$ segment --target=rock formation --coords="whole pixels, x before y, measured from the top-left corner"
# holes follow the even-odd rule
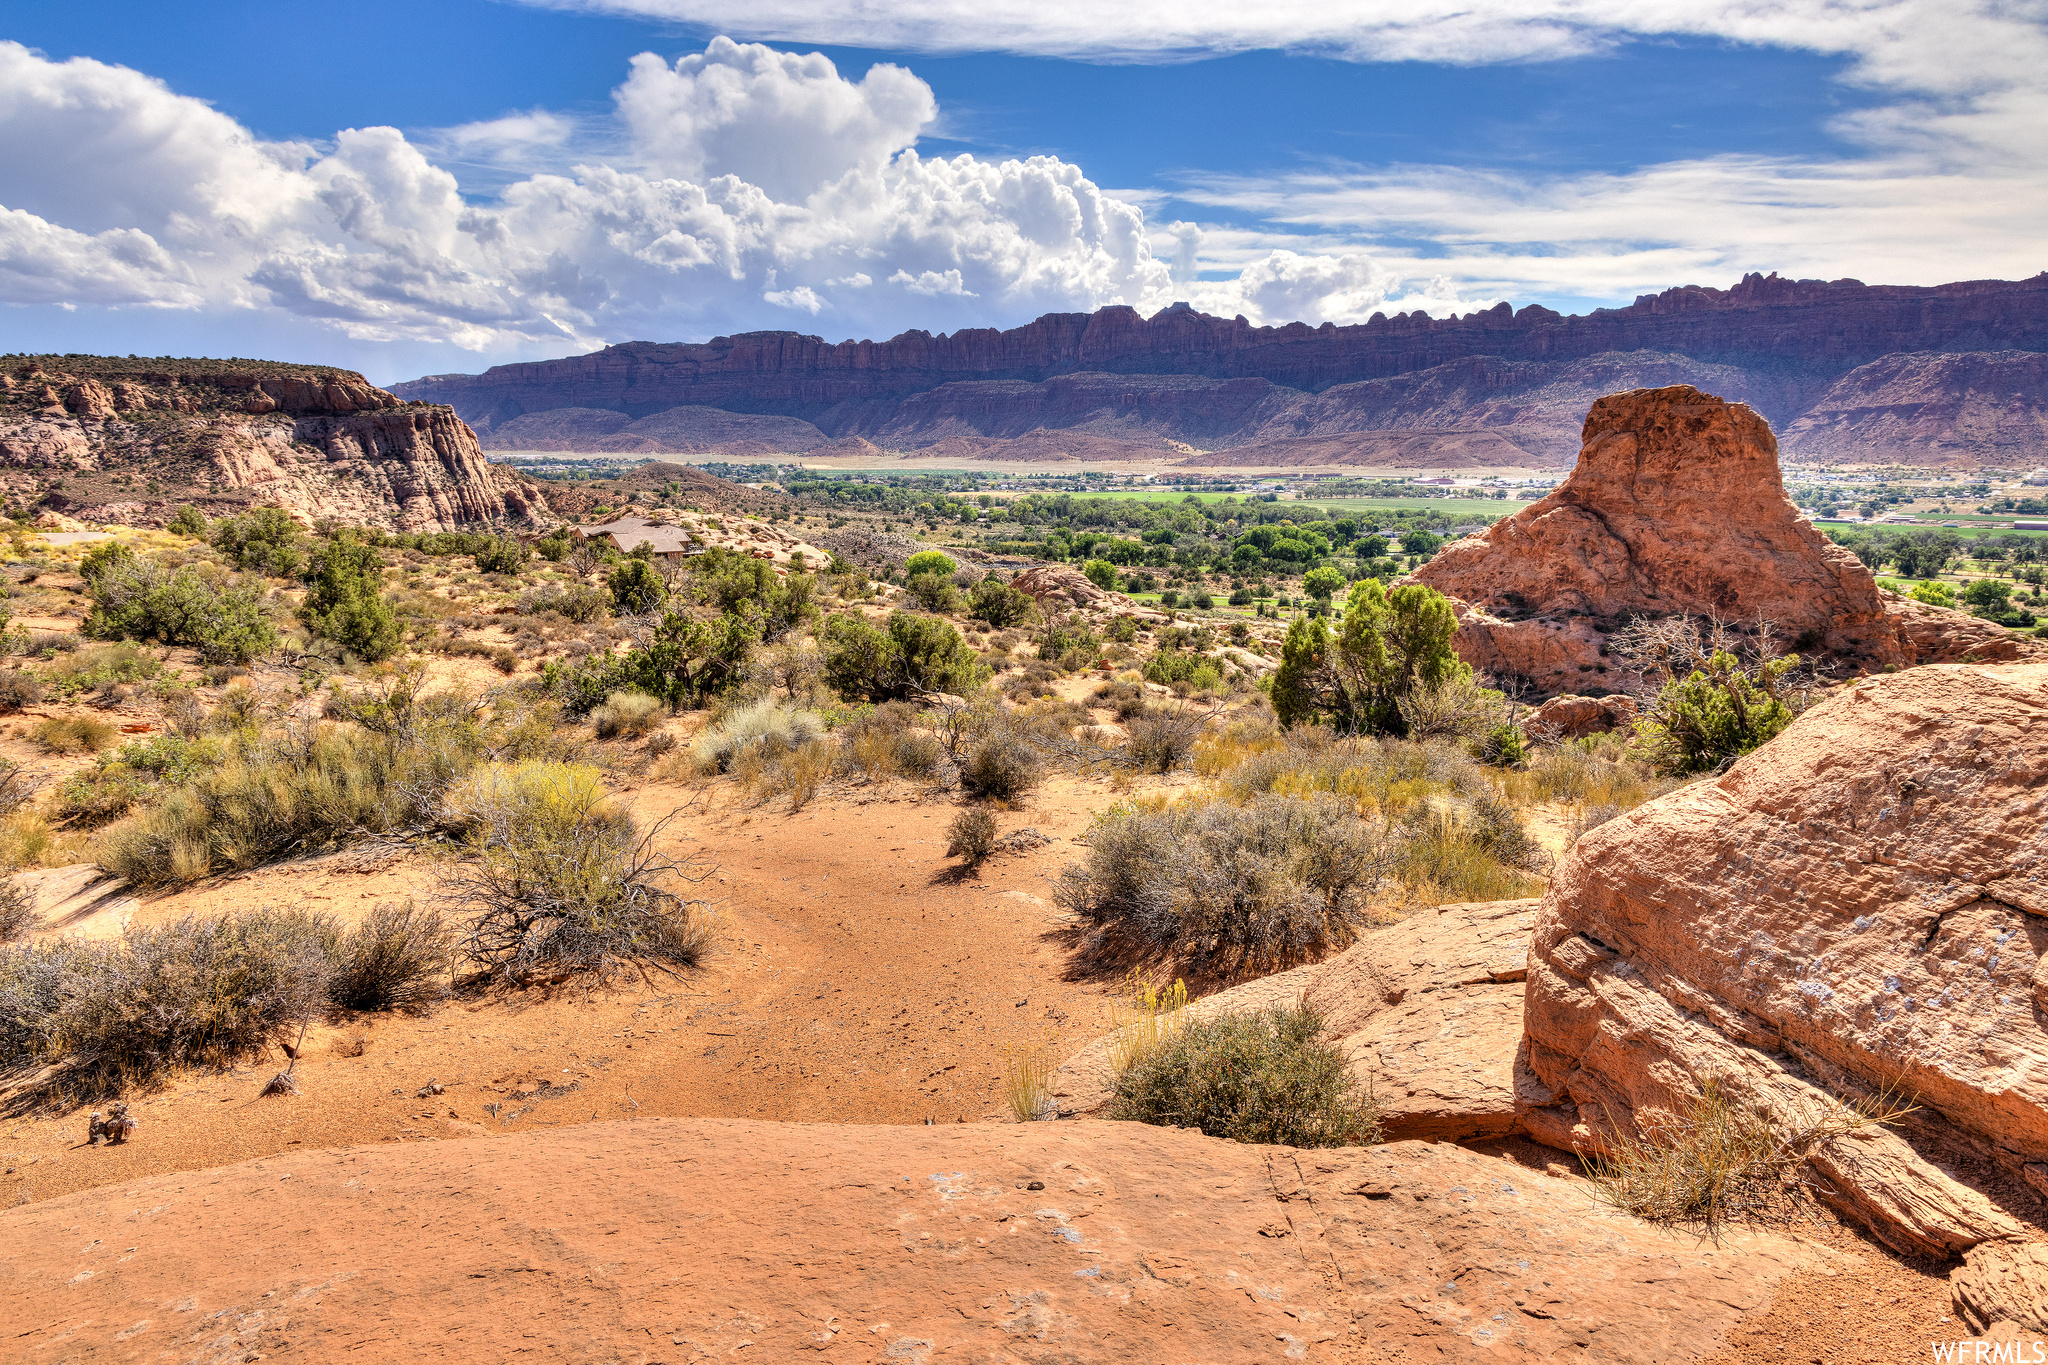
[[[1446,1143],[1296,1153],[1141,1125],[1053,1124],[911,1128],[646,1119],[480,1138],[295,1153],[191,1175],[162,1176],[0,1210],[0,1276],[7,1283],[11,1348],[24,1358],[401,1359],[459,1352],[469,1359],[754,1360],[1106,1362],[1581,1359],[1678,1365],[1710,1357],[1788,1274],[1834,1267],[1824,1247],[1767,1233],[1710,1241],[1641,1224],[1587,1199],[1582,1186]]]
[[[186,501],[216,515],[260,504],[369,526],[426,531],[492,526],[543,526],[555,523],[537,484],[486,461],[471,430],[447,407],[400,400],[347,371],[256,362],[148,360],[66,356],[31,358],[13,367],[10,387],[0,391],[0,493],[20,503],[48,508],[90,521],[161,525]],[[65,395],[59,407],[41,403],[43,387]]]
[[[1630,729],[1638,711],[1633,699],[1624,695],[1611,694],[1599,697],[1563,695],[1550,698],[1530,714],[1525,722],[1525,730],[1540,742],[1553,742],[1583,738],[1597,734]]]
[[[523,448],[701,450],[705,441],[803,451],[823,437],[864,436],[890,449],[925,449],[947,439],[1004,442],[999,455],[1036,432],[1073,431],[1171,456],[1168,439],[1207,451],[1190,462],[1273,465],[1411,462],[1423,452],[1443,463],[1561,464],[1571,458],[1576,415],[1601,392],[1688,382],[1743,399],[1782,425],[1809,418],[1816,457],[1845,458],[1843,442],[1883,431],[1886,451],[1913,449],[1915,462],[2038,461],[2048,402],[2038,365],[2048,346],[2048,273],[2025,281],[1974,281],[1920,289],[1748,276],[1731,290],[1685,287],[1573,318],[1533,305],[1434,320],[1419,312],[1347,327],[1258,327],[1176,306],[1147,319],[1128,307],[1044,316],[1021,328],[838,343],[787,332],[751,333],[692,344],[627,343],[571,359],[495,367],[482,375],[434,375],[396,387],[401,396],[448,403],[494,442],[545,442]],[[1916,393],[1909,416],[1882,407],[1904,384]],[[675,411],[678,432],[640,424]],[[748,427],[747,416],[799,425]]]
[[[1776,442],[1767,423],[1751,409],[1683,385],[1602,397],[1586,415],[1580,458],[1570,477],[1551,494],[1481,533],[1449,544],[1411,577],[1458,600],[1460,656],[1497,676],[1523,678],[1545,693],[1621,687],[1624,679],[1606,644],[1613,630],[1636,616],[1710,615],[1743,625],[1767,621],[1786,645],[1857,671],[1950,659],[2014,658],[2023,648],[2011,632],[1956,611],[1923,607],[1880,589],[1869,569],[1806,522],[1782,490]]]
[[[1436,906],[1365,934],[1352,948],[1325,961],[1234,986],[1189,1006],[1196,1017],[1295,1003],[1304,997],[1324,1009],[1328,1033],[1344,1047],[1352,1073],[1371,1085],[1383,1108],[1383,1125],[1387,1138],[1450,1141],[1517,1133],[1530,1096],[1518,1092],[1517,1069],[1528,945],[1539,902],[1519,901]],[[1107,1040],[1099,1040],[1066,1061],[1054,1085],[1061,1108],[1096,1114],[1107,1103]]]
[[[2048,1206],[2048,908],[2042,793],[2048,775],[2048,664],[1929,666],[1859,682],[1808,712],[1778,738],[1715,779],[1689,786],[1590,831],[1558,864],[1530,948],[1525,1021],[1534,1105],[1518,1122],[1550,1144],[1591,1150],[1674,1111],[1709,1079],[1793,1129],[1840,1096],[1912,1098],[1922,1107],[1893,1129],[1867,1129],[1823,1145],[1816,1162],[1829,1201],[1899,1250],[1947,1256],[2020,1235]]]
[[[1031,596],[1048,615],[1074,608],[1129,610],[1135,606],[1125,595],[1099,588],[1079,570],[1067,564],[1040,564],[1019,573],[1013,580],[1013,586]]]

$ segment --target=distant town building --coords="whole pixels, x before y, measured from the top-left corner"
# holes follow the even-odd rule
[[[575,527],[575,535],[582,540],[609,539],[618,552],[629,553],[645,542],[656,556],[664,558],[681,558],[702,554],[706,547],[695,540],[687,529],[670,524],[652,522],[640,516],[627,516],[602,525]]]

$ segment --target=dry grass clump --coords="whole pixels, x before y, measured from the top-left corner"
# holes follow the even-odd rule
[[[1607,733],[1536,750],[1524,770],[1503,775],[1503,791],[1517,803],[1562,802],[1568,806],[1567,823],[1572,841],[1590,829],[1684,784],[1683,779],[1656,774],[1645,760],[1632,752],[1624,733]]]
[[[1005,1046],[1004,1100],[1013,1117],[1021,1122],[1047,1121],[1057,1117],[1057,1107],[1052,1094],[1052,1082],[1057,1069],[1057,1060],[1051,1047],[1043,1044],[1032,1046],[1012,1044]]]
[[[1100,946],[1139,945],[1194,965],[1213,965],[1225,970],[1269,972],[1318,958],[1353,941],[1359,928],[1373,919],[1373,899],[1383,879],[1400,865],[1401,847],[1385,824],[1359,819],[1353,802],[1323,793],[1300,797],[1258,796],[1240,806],[1227,802],[1189,802],[1158,809],[1119,803],[1097,819],[1085,863],[1063,869],[1054,892],[1061,906],[1097,927]]]
[[[651,732],[661,721],[663,705],[659,699],[639,691],[619,691],[609,694],[605,703],[590,712],[589,718],[599,738],[640,738]]]
[[[247,742],[218,766],[170,793],[157,805],[106,829],[96,843],[100,865],[145,888],[192,881],[216,871],[250,867],[291,852],[323,848],[365,834],[431,826],[439,817],[439,796],[476,762],[480,739],[473,725],[454,718],[412,718],[380,731],[337,725],[300,726]]]
[[[821,738],[826,728],[818,713],[765,697],[728,714],[699,733],[692,746],[693,755],[707,771],[731,772],[742,756],[756,750],[771,758]]]
[[[1025,736],[1014,731],[996,730],[972,742],[961,765],[960,780],[963,790],[969,794],[1008,803],[1017,802],[1038,784],[1043,774],[1038,754]]]
[[[1492,790],[1481,790],[1463,803],[1435,802],[1416,808],[1402,851],[1400,876],[1418,903],[1427,905],[1520,898],[1540,893],[1543,883],[1535,872],[1548,865],[1548,856],[1528,834],[1511,805]]]
[[[993,853],[997,836],[997,825],[994,817],[986,808],[974,807],[960,812],[949,825],[947,856],[962,858],[968,867],[977,867]]]
[[[686,865],[656,853],[651,845],[660,825],[642,834],[623,810],[606,798],[597,770],[576,764],[525,763],[485,767],[450,795],[449,807],[464,833],[471,856],[443,885],[461,920],[461,953],[486,976],[515,986],[582,973],[605,981],[627,968],[648,965],[667,970],[700,962],[711,937],[699,903],[683,899],[673,887],[694,878]]]
[[[452,929],[438,910],[417,908],[409,901],[401,905],[379,905],[337,943],[328,991],[330,1000],[339,1008],[361,1011],[419,1011],[446,997]]]
[[[1170,987],[1158,988],[1144,982],[1134,970],[1110,1002],[1111,1030],[1107,1040],[1111,1075],[1122,1075],[1163,1041],[1185,1017],[1182,1013],[1188,1002],[1188,990],[1184,980],[1176,979]]]
[[[1141,770],[1164,775],[1188,760],[1207,725],[1207,717],[1201,712],[1185,708],[1161,708],[1148,711],[1131,719],[1128,725],[1130,755]]]
[[[1323,1017],[1312,1005],[1301,1004],[1182,1021],[1113,1078],[1107,1117],[1200,1130],[1209,1136],[1237,1141],[1308,1148],[1368,1144],[1380,1140],[1378,1104],[1347,1070],[1341,1051],[1324,1037]]]
[[[766,743],[742,751],[731,772],[741,787],[757,801],[764,802],[787,797],[791,813],[802,809],[816,794],[838,766],[838,754],[831,742],[823,737],[810,739],[792,748]]]
[[[41,679],[25,669],[0,670],[0,714],[13,714],[28,706],[38,704],[43,700],[45,689]]]
[[[861,714],[841,729],[837,768],[842,775],[860,780],[881,781],[895,778],[924,781],[935,779],[947,761],[946,747],[936,735],[916,729],[919,719],[917,709],[904,702],[888,702]]]
[[[106,721],[87,716],[64,716],[42,719],[30,730],[31,738],[48,753],[56,754],[97,753],[112,743],[117,733],[116,726]]]
[[[1649,1221],[1705,1225],[1709,1230],[1734,1220],[1762,1221],[1782,1217],[1805,1193],[1799,1176],[1817,1146],[1863,1128],[1895,1123],[1918,1106],[1899,1102],[1889,1093],[1850,1105],[1832,1097],[1810,1103],[1788,1123],[1774,1124],[1768,1115],[1740,1103],[1712,1077],[1673,1114],[1661,1114],[1643,1125],[1643,1133],[1613,1141],[1608,1155],[1591,1160],[1597,1194],[1615,1207]]]

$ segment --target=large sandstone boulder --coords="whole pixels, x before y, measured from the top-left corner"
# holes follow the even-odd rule
[[[1828,655],[1852,671],[1943,660],[2015,658],[2022,648],[2010,632],[1957,611],[1910,606],[1878,587],[1870,570],[1803,519],[1782,489],[1776,440],[1765,420],[1749,408],[1682,385],[1610,395],[1596,402],[1587,415],[1578,462],[1568,481],[1546,497],[1476,536],[1454,542],[1411,576],[1459,601],[1458,649],[1467,661],[1498,675],[1525,678],[1546,693],[1619,686],[1621,675],[1606,646],[1608,634],[1632,617],[1690,613],[1745,623],[1768,621],[1794,649]]]
[[[1711,1079],[1793,1128],[1835,1096],[1907,1096],[1923,1106],[1894,1129],[1866,1129],[1822,1146],[1817,1162],[1830,1201],[1897,1249],[1950,1256],[1987,1241],[2019,1238],[2047,1212],[2034,1191],[2048,1191],[2048,765],[2048,664],[1930,666],[1862,681],[1838,693],[1721,777],[1681,789],[1587,833],[1557,866],[1530,949],[1526,1012],[1529,1068],[1551,1098],[1519,1116],[1525,1129],[1554,1145],[1593,1149],[1668,1114]]]
[[[1328,1032],[1344,1047],[1351,1071],[1371,1087],[1381,1104],[1383,1128],[1388,1139],[1452,1140],[1515,1133],[1530,1102],[1527,1073],[1519,1058],[1528,944],[1538,904],[1534,899],[1435,906],[1362,936],[1358,943],[1336,957],[1220,991],[1189,1006],[1196,1018],[1307,1000],[1323,1009]],[[1088,1045],[1063,1065],[1054,1082],[1061,1109],[1097,1114],[1108,1101],[1108,1039]]]
[[[1835,1267],[1824,1248],[1769,1234],[1709,1241],[1644,1225],[1588,1200],[1581,1186],[1445,1143],[1318,1151],[1242,1145],[1144,1125],[1069,1123],[918,1128],[653,1119],[518,1134],[302,1153],[107,1187],[0,1211],[0,1273],[10,1354],[18,1359],[743,1361],[1032,1362],[1482,1361],[1560,1359],[1675,1364],[1714,1356],[1732,1328],[1790,1273]]]
[[[1070,565],[1054,563],[1037,565],[1018,574],[1012,585],[1035,599],[1042,610],[1050,614],[1066,609],[1078,608],[1128,610],[1135,606],[1128,597],[1099,587]]]

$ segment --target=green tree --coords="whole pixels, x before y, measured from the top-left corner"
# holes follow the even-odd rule
[[[1424,585],[1408,584],[1386,591],[1376,578],[1353,584],[1341,630],[1333,632],[1323,617],[1301,618],[1290,625],[1273,685],[1274,706],[1283,726],[1326,720],[1343,733],[1405,734],[1398,701],[1417,686],[1433,687],[1471,676],[1471,667],[1459,660],[1452,646],[1458,623],[1448,598]]]
[[[202,539],[207,537],[209,528],[207,518],[194,505],[188,504],[182,506],[166,527],[172,533]]]
[[[732,686],[744,673],[755,645],[761,637],[762,614],[756,605],[746,602],[737,610],[706,621],[694,619],[683,611],[667,611],[645,645],[618,653],[593,656],[574,664],[549,663],[543,670],[543,688],[561,700],[565,710],[574,715],[584,715],[618,691],[637,690],[659,698],[672,708],[702,701]]]
[[[306,567],[303,532],[292,516],[281,508],[255,508],[245,516],[223,518],[213,523],[210,533],[211,543],[239,568],[258,571],[280,578],[298,578]]]
[[[620,561],[612,570],[607,581],[615,611],[623,615],[641,615],[658,609],[666,599],[667,591],[658,570],[646,559],[629,557]]]
[[[138,559],[115,541],[88,556],[84,575],[94,604],[79,630],[90,639],[150,641],[194,647],[204,662],[245,664],[274,648],[276,637],[260,584],[249,582],[220,584],[189,565],[168,576],[160,565]]]
[[[1343,573],[1337,569],[1325,566],[1311,570],[1303,578],[1304,589],[1309,596],[1327,602],[1336,593],[1344,588],[1346,581]]]
[[[1115,591],[1117,584],[1117,571],[1113,564],[1103,559],[1092,559],[1085,562],[1082,571],[1085,577],[1097,587],[1105,591]]]
[[[905,562],[906,577],[915,577],[921,574],[934,574],[945,576],[953,574],[957,568],[957,562],[942,552],[935,550],[927,550],[911,555]]]
[[[1032,596],[992,575],[976,583],[969,593],[969,611],[971,616],[999,629],[1020,625],[1029,618],[1036,605]]]
[[[481,572],[492,573],[516,574],[524,568],[529,558],[529,549],[514,536],[493,537],[473,553],[474,566]]]
[[[982,685],[989,678],[989,671],[949,622],[905,612],[893,613],[885,629],[875,627],[857,613],[848,612],[828,618],[818,631],[827,681],[846,700],[882,701],[934,692],[965,693]]]
[[[350,529],[336,530],[315,558],[313,583],[300,610],[301,619],[313,633],[336,642],[359,658],[374,662],[389,657],[399,647],[400,630],[394,611],[379,590],[380,561],[374,548],[362,543]]]

